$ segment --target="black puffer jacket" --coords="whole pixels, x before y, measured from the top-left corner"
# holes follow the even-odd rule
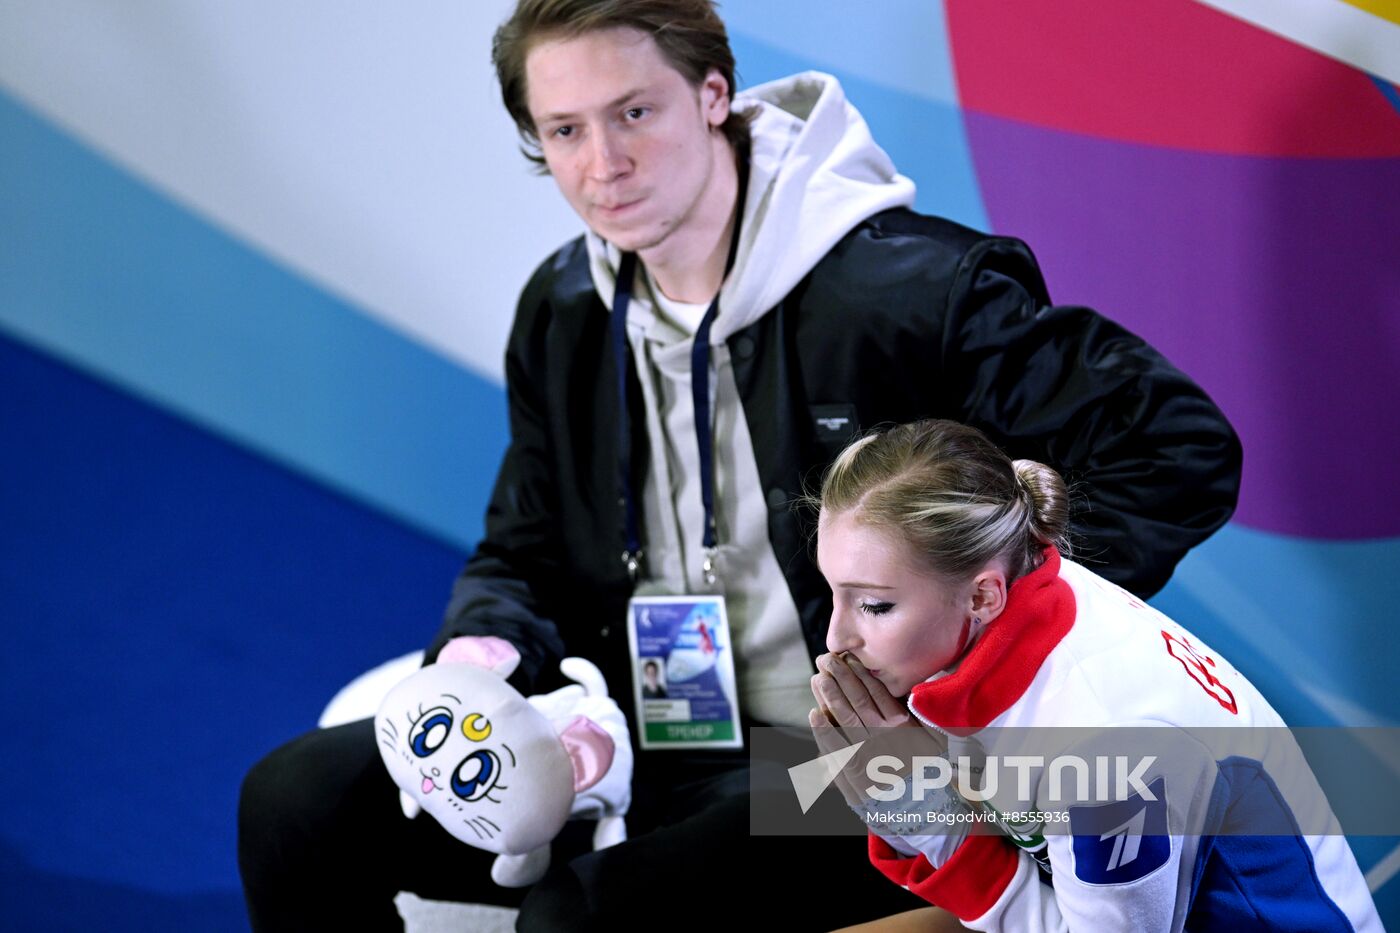
[[[1037,459],[1057,468],[1072,485],[1075,558],[1142,597],[1158,591],[1186,551],[1226,523],[1236,503],[1241,463],[1240,442],[1206,393],[1140,339],[1086,307],[1051,306],[1035,259],[1023,242],[983,235],[945,220],[896,209],[877,214],[848,233],[781,303],[727,341],[767,502],[770,540],[787,580],[811,655],[823,653],[831,594],[810,557],[814,516],[793,506],[803,489],[815,489],[823,469],[853,434],[876,425],[940,416],[976,425],[1017,458]],[[444,624],[429,651],[430,660],[451,636],[494,634],[512,641],[524,655],[516,684],[529,689],[566,652],[588,656],[602,667],[620,696],[630,677],[623,618],[632,587],[619,556],[625,544],[617,478],[617,400],[608,311],[594,291],[582,238],[564,247],[538,268],[522,295],[505,358],[511,439],[488,510],[486,537],[457,580]],[[633,417],[633,477],[640,489],[647,456],[643,418]],[[632,411],[642,411],[641,390],[632,374]]]

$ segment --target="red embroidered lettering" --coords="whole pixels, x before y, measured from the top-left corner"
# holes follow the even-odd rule
[[[1236,701],[1231,690],[1218,679],[1211,670],[1216,664],[1214,659],[1201,653],[1186,639],[1179,639],[1163,629],[1161,632],[1170,655],[1178,660],[1189,675],[1214,699],[1231,714],[1238,715],[1238,709]]]

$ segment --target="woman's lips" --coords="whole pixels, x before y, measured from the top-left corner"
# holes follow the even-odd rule
[[[848,666],[853,661],[860,663],[863,666],[865,666],[864,662],[852,653],[848,651],[841,653],[840,657],[847,662]],[[878,676],[880,669],[872,669],[866,666],[866,671],[873,676]]]

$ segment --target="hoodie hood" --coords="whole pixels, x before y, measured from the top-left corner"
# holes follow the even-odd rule
[[[864,119],[846,99],[837,79],[827,74],[808,72],[748,89],[735,97],[734,108],[753,113],[749,178],[736,261],[720,292],[720,312],[711,330],[711,342],[718,345],[757,320],[780,301],[849,230],[871,215],[890,208],[913,205],[915,183],[896,172],[890,157],[875,143]],[[595,288],[605,304],[611,307],[621,252],[590,230],[586,236]]]

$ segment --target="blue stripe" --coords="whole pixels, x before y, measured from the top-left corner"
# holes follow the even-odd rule
[[[1324,889],[1310,848],[1300,835],[1240,835],[1252,826],[1271,833],[1290,826],[1296,834],[1298,826],[1272,778],[1257,761],[1234,757],[1221,761],[1208,812],[1207,825],[1221,834],[1201,838],[1193,871],[1191,903],[1185,928],[1192,930],[1269,931],[1288,933],[1348,933],[1353,929],[1345,915]]]
[[[810,68],[840,74],[867,84],[871,82],[909,95],[946,104],[958,103],[951,50],[943,4],[925,0],[880,0],[878,15],[854,14],[849,0],[764,0],[760,3],[725,4],[722,12],[734,47],[754,40],[767,43],[770,49],[799,57],[808,63],[787,73]],[[738,55],[739,68],[748,76],[753,64],[748,55]]]
[[[1392,84],[1377,76],[1368,74],[1368,76],[1377,87],[1388,102],[1400,113],[1400,91]]]
[[[0,337],[0,436],[9,439],[0,487],[0,614],[7,638],[0,656],[0,706],[8,711],[0,754],[11,766],[0,770],[0,910],[8,929],[247,929],[238,892],[234,819],[239,782],[249,765],[279,743],[313,726],[322,707],[354,675],[432,639],[463,554],[39,353]]]
[[[460,547],[479,539],[487,494],[507,438],[502,389],[411,341],[287,270],[146,186],[0,93],[0,228],[6,232],[0,255],[0,328],[314,477]]]
[[[840,79],[848,99],[865,118],[875,139],[891,157],[898,170],[918,183],[917,210],[943,216],[976,229],[989,230],[989,221],[984,207],[960,108],[956,105],[894,89],[822,61],[794,55],[760,41],[738,34],[730,36],[745,86],[751,86],[810,69],[826,70]]]

